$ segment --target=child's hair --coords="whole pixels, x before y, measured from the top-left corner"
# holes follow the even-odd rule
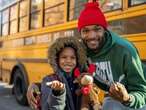
[[[50,47],[48,51],[48,60],[49,64],[53,67],[54,70],[58,69],[58,59],[59,55],[65,47],[70,47],[74,49],[75,50],[75,54],[77,59],[76,62],[77,60],[77,66],[81,67],[86,64],[87,59],[85,49],[84,49],[82,44],[79,40],[78,37],[62,37],[64,38],[59,38],[55,40],[55,41]]]

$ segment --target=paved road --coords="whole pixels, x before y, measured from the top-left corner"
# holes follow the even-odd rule
[[[11,90],[12,86],[8,86],[7,84],[0,82],[0,110],[32,110],[28,107],[24,106],[20,106],[16,101],[14,97],[11,93]]]

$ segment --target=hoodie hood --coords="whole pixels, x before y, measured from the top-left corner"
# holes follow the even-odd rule
[[[90,57],[92,59],[98,58],[98,57],[103,55],[107,53],[113,46],[115,44],[115,40],[114,36],[116,36],[114,34],[107,30],[105,33],[105,38],[104,43],[102,47],[99,51],[94,51],[88,48],[86,49],[87,55],[87,57]]]
[[[78,38],[80,37],[62,37],[64,38],[60,38],[56,39],[56,40],[50,47],[48,51],[48,60],[49,64],[53,67],[54,71],[57,71],[59,69],[58,62],[58,57],[60,52],[66,47],[72,47],[75,51],[77,58],[77,66],[81,67],[86,64],[87,59],[85,49],[84,49],[82,44],[79,40]]]

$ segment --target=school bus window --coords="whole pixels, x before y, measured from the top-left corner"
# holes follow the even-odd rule
[[[17,31],[17,5],[15,5],[11,7],[10,10],[10,34],[16,33]]]
[[[27,26],[28,22],[27,16],[25,17],[21,17],[19,21],[20,22],[19,25],[19,32],[23,32],[27,30]]]
[[[10,20],[13,20],[17,18],[17,5],[13,5],[10,9]]]
[[[80,12],[83,8],[83,5],[89,0],[70,0],[69,5],[69,20],[73,20],[77,19],[78,15],[79,17]]]
[[[27,15],[28,11],[28,1],[25,0],[25,1],[20,2],[20,10],[19,17],[22,17]]]
[[[42,35],[38,35],[36,38],[36,42],[37,44],[44,43],[51,43],[52,41],[52,37],[50,36],[49,38],[48,34],[44,34]]]
[[[109,22],[110,28],[116,32],[120,34],[132,34],[145,33],[146,31],[146,25],[145,18],[146,20],[146,15],[144,15],[142,16],[133,17],[131,18],[118,20]]]
[[[129,6],[136,5],[144,3],[146,3],[146,0],[129,0]]]
[[[7,6],[12,3],[16,2],[18,0],[0,0],[0,8],[5,8],[3,7]]]
[[[5,35],[3,36],[8,35],[9,29],[9,8],[5,10],[2,12],[2,35]]]
[[[104,12],[111,11],[119,9],[123,8],[122,7],[122,0],[99,0],[100,6],[100,7]]]
[[[1,23],[2,25],[1,18],[1,11],[0,14],[0,37],[1,35]]]
[[[40,12],[36,12],[32,14],[31,15],[31,29],[35,29],[40,27],[41,25],[40,21],[41,17],[41,16]]]
[[[22,1],[21,0],[20,5],[19,9],[20,7],[19,11],[20,9],[19,14],[19,32],[22,32],[27,30],[28,20],[27,16],[28,17],[27,13],[28,15],[28,0],[24,0],[26,1]]]
[[[41,10],[42,2],[42,0],[32,0],[31,3],[31,12],[35,12]]]
[[[45,0],[45,9],[49,7],[57,5],[61,3],[64,3],[64,0]]]
[[[56,2],[59,4],[57,4],[54,2],[51,1],[53,0],[47,0],[49,1],[46,0],[45,3],[45,8],[46,6],[45,10],[44,25],[47,26],[55,24],[63,23],[64,21],[64,2],[61,2],[64,0]],[[48,5],[49,3],[52,5]],[[55,4],[52,4],[53,2]],[[46,4],[47,3],[47,6]],[[47,7],[48,6],[50,7]]]
[[[2,25],[2,35],[4,36],[8,35],[8,31],[9,27],[8,28],[9,24],[7,23],[6,23]]]
[[[32,0],[31,3],[31,17],[30,15],[31,19],[31,23],[30,27],[31,29],[35,29],[41,27],[41,10],[40,12],[41,8],[42,0]]]
[[[17,32],[17,20],[14,20],[10,22],[10,34],[13,34]]]
[[[3,11],[2,14],[2,23],[5,23],[9,21],[9,9],[7,9]]]

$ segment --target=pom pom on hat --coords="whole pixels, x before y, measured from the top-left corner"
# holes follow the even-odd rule
[[[85,3],[85,8],[81,11],[78,21],[78,31],[81,31],[81,28],[85,27],[83,26],[94,25],[99,25],[105,28],[106,30],[107,26],[107,22],[105,18],[104,14],[99,7],[99,6],[98,2],[90,2],[86,4]]]

